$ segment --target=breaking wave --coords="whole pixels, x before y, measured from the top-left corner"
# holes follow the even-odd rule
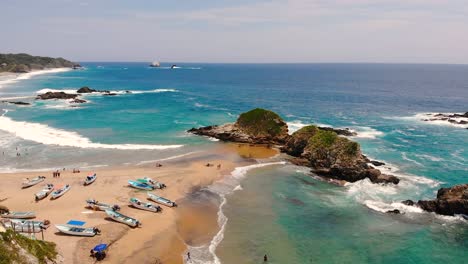
[[[53,128],[43,124],[20,121],[15,121],[5,116],[6,112],[0,117],[0,130],[6,131],[20,138],[48,145],[55,145],[67,147],[88,148],[116,149],[129,150],[159,150],[177,148],[184,146],[182,145],[158,145],[136,144],[110,144],[96,143],[85,137],[75,132],[67,131],[66,130]]]

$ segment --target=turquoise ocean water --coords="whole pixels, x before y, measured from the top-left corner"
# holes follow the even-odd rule
[[[439,217],[403,206],[399,201],[407,199],[433,198],[438,188],[468,182],[468,132],[467,127],[421,122],[421,114],[436,112],[468,112],[468,66],[460,65],[312,64],[181,64],[179,69],[149,68],[143,63],[83,63],[85,69],[37,76],[7,84],[0,83],[0,98],[33,102],[29,108],[1,103],[0,132],[0,148],[4,154],[0,160],[0,170],[8,171],[64,167],[87,167],[138,163],[166,158],[206,149],[221,143],[187,134],[186,130],[193,127],[234,121],[239,113],[255,107],[269,108],[279,113],[293,129],[311,123],[352,128],[360,134],[355,140],[360,141],[364,154],[387,163],[384,169],[401,177],[399,186],[382,186],[363,181],[339,187],[319,181],[309,174],[307,169],[281,163],[281,157],[258,161],[265,164],[236,169],[226,180],[208,188],[223,197],[219,220],[221,231],[208,247],[192,248],[197,263],[261,263],[264,254],[268,254],[272,263],[465,263],[468,249],[468,224],[458,217]],[[115,91],[117,96],[90,95],[83,97],[88,103],[74,107],[63,101],[36,101],[32,99],[39,90],[74,90],[85,85],[95,89]],[[396,207],[406,213],[395,217],[381,213]]]

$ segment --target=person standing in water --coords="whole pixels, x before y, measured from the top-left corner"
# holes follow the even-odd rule
[[[265,253],[263,260],[264,258],[264,262],[268,262],[268,257]]]

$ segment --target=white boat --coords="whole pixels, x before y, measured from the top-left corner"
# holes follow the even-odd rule
[[[27,178],[25,180],[22,184],[22,188],[27,188],[35,185],[45,180],[46,177],[44,176],[38,176],[36,177],[31,179]]]
[[[145,183],[142,183],[138,181],[129,180],[128,182],[129,186],[130,186],[137,189],[146,190],[153,190],[154,188],[154,187]]]
[[[152,204],[153,203],[144,203],[139,200],[140,199],[134,198],[130,198],[130,202],[131,206],[132,206],[139,209],[154,212],[158,212],[162,210],[160,206]]]
[[[85,187],[87,185],[89,185],[94,182],[97,178],[97,176],[95,172],[94,174],[90,175],[87,176],[84,182]]]
[[[136,227],[142,224],[137,220],[133,218],[129,217],[117,212],[111,210],[107,210],[105,211],[109,217],[115,221],[126,224],[127,225],[132,227]]]
[[[163,183],[158,182],[148,177],[143,177],[145,178],[137,179],[138,182],[144,183],[153,187],[154,188],[162,189],[166,187],[167,186]]]
[[[0,216],[4,218],[21,219],[26,219],[35,218],[36,216],[34,212],[10,212],[8,213],[3,214]]]
[[[168,206],[169,207],[175,207],[178,205],[174,202],[170,201],[170,200],[160,196],[158,196],[150,192],[147,192],[149,199],[157,203]]]
[[[151,67],[160,67],[160,62],[156,61],[155,61],[151,63],[150,66]]]
[[[38,201],[45,198],[46,197],[53,191],[54,187],[54,185],[52,184],[46,184],[42,190],[35,194],[35,200]]]
[[[94,227],[95,228],[88,228],[70,225],[60,224],[54,226],[62,233],[75,236],[81,236],[92,237],[101,232],[100,230]]]
[[[117,205],[112,205],[104,203],[102,203],[94,199],[88,199],[87,201],[86,199],[87,207],[94,210],[106,211],[104,210],[112,210],[116,211],[120,210],[120,207]]]
[[[68,184],[63,187],[59,189],[57,189],[51,193],[51,199],[56,199],[62,196],[68,191],[70,190],[71,186]]]

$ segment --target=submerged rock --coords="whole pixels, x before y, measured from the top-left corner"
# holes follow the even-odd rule
[[[392,214],[401,214],[400,210],[396,209],[392,210],[390,210],[385,213]]]
[[[2,103],[6,103],[18,105],[30,105],[30,103],[19,101],[2,101]]]

